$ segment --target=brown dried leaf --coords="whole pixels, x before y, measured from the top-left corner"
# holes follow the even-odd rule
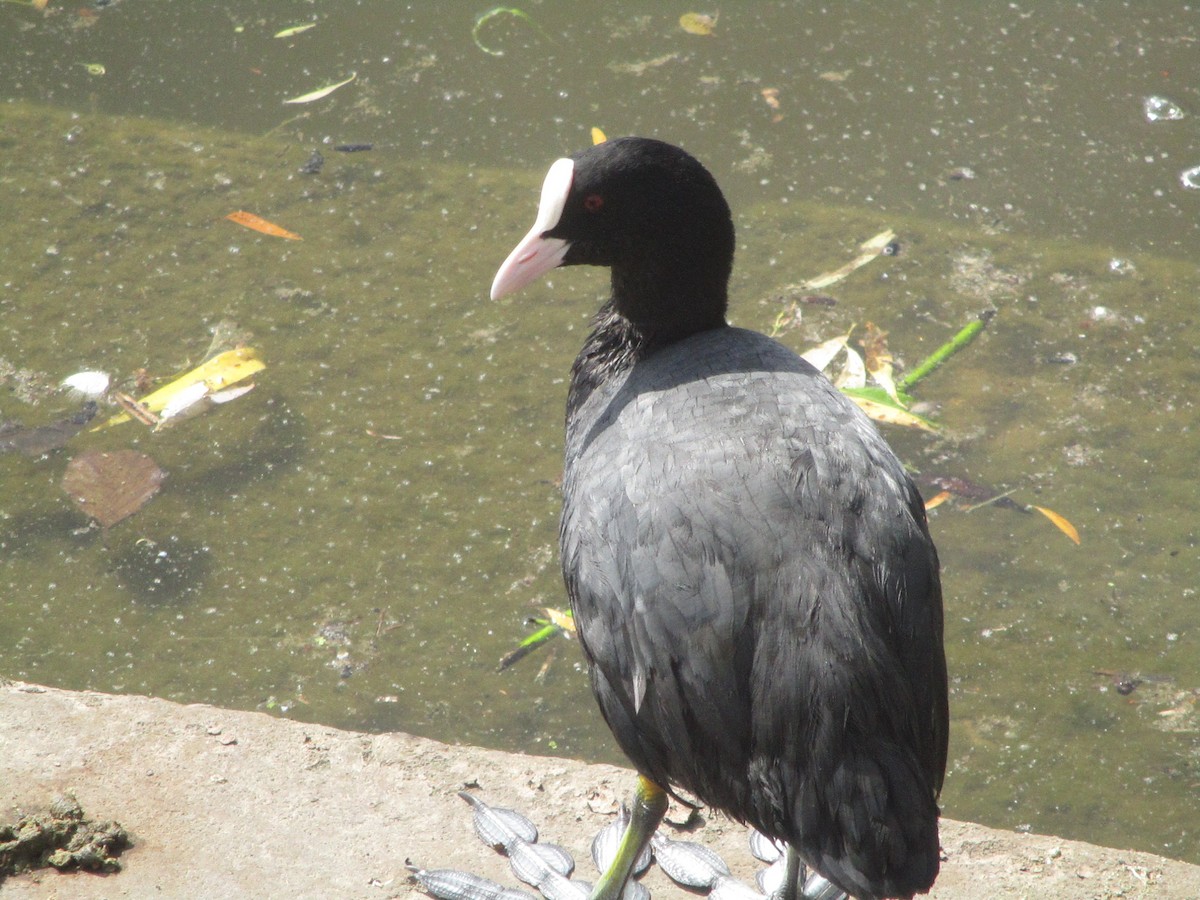
[[[891,365],[893,358],[888,347],[886,338],[888,333],[879,328],[872,322],[868,321],[865,325],[865,332],[859,342],[864,349],[868,371],[873,373],[882,367]]]
[[[887,344],[887,333],[869,321],[865,324],[865,334],[859,342],[864,349],[866,370],[874,382],[884,389],[893,400],[901,405],[893,377],[893,358]]]
[[[89,450],[75,456],[68,465],[61,486],[83,513],[98,521],[103,528],[108,528],[138,511],[158,490],[167,473],[150,457],[136,451],[126,449],[109,452]]]

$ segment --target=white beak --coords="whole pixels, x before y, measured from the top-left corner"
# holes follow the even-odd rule
[[[545,237],[545,233],[558,224],[572,185],[574,161],[562,157],[551,166],[544,181],[536,219],[532,228],[513,250],[498,270],[492,284],[490,296],[495,300],[521,289],[546,272],[560,265],[569,247],[569,243],[562,239]]]

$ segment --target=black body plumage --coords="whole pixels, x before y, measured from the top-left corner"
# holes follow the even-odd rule
[[[937,799],[946,763],[947,703],[938,561],[918,491],[873,424],[821,374],[776,340],[724,324],[726,286],[733,254],[733,228],[725,202],[707,170],[677,148],[644,139],[623,139],[575,155],[573,180],[559,222],[543,236],[568,243],[562,262],[612,266],[614,292],[575,364],[568,401],[561,547],[564,576],[600,709],[622,748],[642,775],[665,787],[674,786],[794,847],[805,861],[856,898],[906,897],[929,888],[938,872]]]

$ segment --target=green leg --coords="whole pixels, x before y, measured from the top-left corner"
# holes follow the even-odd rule
[[[805,869],[796,851],[789,845],[786,852],[786,873],[781,895],[781,900],[796,900],[801,896],[802,886],[800,882]]]
[[[639,776],[632,808],[630,824],[623,836],[615,858],[609,868],[601,877],[592,891],[590,900],[619,900],[637,857],[649,841],[662,819],[668,807],[668,798],[666,792],[656,784],[643,776]]]

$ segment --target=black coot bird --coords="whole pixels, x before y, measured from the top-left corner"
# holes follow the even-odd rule
[[[729,208],[709,171],[681,149],[649,138],[611,140],[554,163],[546,177],[534,226],[502,265],[491,288],[494,299],[515,291],[556,266],[585,264],[611,267],[612,292],[573,367],[567,403],[561,562],[596,699],[616,739],[640,773],[633,824],[617,861],[592,896],[619,898],[633,857],[661,819],[669,792],[679,789],[789,845],[792,873],[804,862],[852,896],[863,899],[908,897],[931,888],[939,869],[938,806],[946,761],[948,708],[939,566],[918,490],[871,422],[806,361],[763,334],[728,326],[725,317],[735,238]]]

